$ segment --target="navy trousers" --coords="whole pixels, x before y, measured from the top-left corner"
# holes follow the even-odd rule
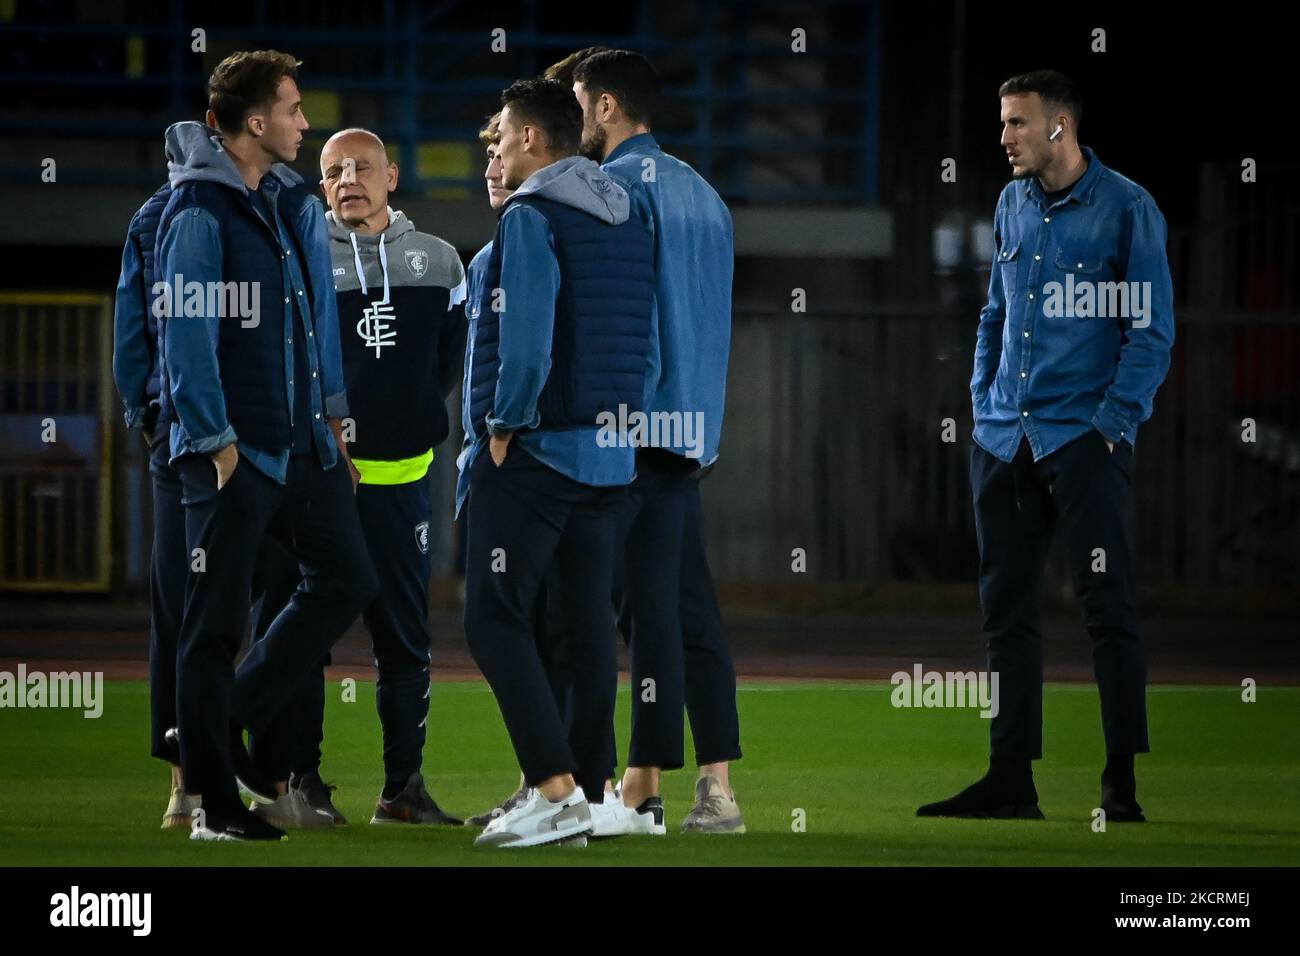
[[[433,508],[427,479],[396,485],[358,485],[355,501],[362,529],[378,581],[378,596],[361,615],[373,640],[378,675],[376,701],[384,739],[383,756],[386,788],[401,787],[422,765],[430,691],[430,640],[428,624],[428,586],[432,568],[429,531]],[[319,769],[323,734],[325,657],[308,675],[271,728],[253,738],[250,748],[259,767],[276,779],[285,779],[290,771],[299,776]],[[268,543],[260,560],[259,581],[264,588],[255,613],[254,641],[261,639],[299,581],[298,565],[272,541]]]
[[[692,480],[687,490],[683,535],[679,597],[684,658],[686,708],[692,731],[697,766],[741,759],[739,719],[736,701],[736,677],[707,558],[705,525],[698,480]]]
[[[590,800],[601,802],[604,782],[612,773],[612,733],[617,674],[610,603],[617,523],[626,488],[600,488],[583,485],[542,464],[513,440],[499,468],[485,447],[472,464],[468,504],[465,629],[471,652],[495,695],[527,784],[535,785],[552,776],[571,772]],[[544,578],[554,565],[564,626],[569,687],[566,715],[559,706],[533,635]]]
[[[151,477],[153,508],[153,537],[150,570],[150,598],[151,604],[150,643],[151,755],[168,760],[164,733],[177,725],[177,646],[183,615],[186,584],[189,562],[186,549],[185,520],[180,476],[169,464],[169,424],[160,424],[155,431],[149,451],[149,468]]]
[[[635,602],[623,576],[630,560],[640,567],[641,582],[652,587],[665,587],[653,568],[672,566],[673,560],[661,550],[669,542],[665,535],[637,533],[649,526],[639,517],[628,525],[623,552],[629,559],[619,564],[614,597],[621,633],[629,645],[630,664],[633,672],[633,725],[627,766],[658,766],[664,769],[681,768],[682,732],[679,706],[675,723],[662,711],[647,720],[648,705],[637,672],[644,672],[647,658],[662,666],[666,661],[681,669],[685,706],[693,735],[696,766],[741,759],[735,672],[707,559],[706,538],[698,478],[688,478],[680,489],[682,510],[678,565],[679,583],[676,593],[681,653],[663,653],[658,647],[648,653],[643,644],[658,637],[672,639],[668,628],[640,627],[643,647],[639,652],[633,642],[636,627]],[[636,495],[634,482],[632,495],[644,503],[650,516],[664,510],[664,498],[657,494]],[[672,496],[676,499],[679,490],[673,481]],[[644,473],[638,461],[638,483]]]
[[[980,564],[979,586],[990,671],[999,674],[999,711],[991,721],[991,754],[1039,759],[1042,755],[1043,646],[1039,604],[1049,546],[1059,527],[1091,644],[1107,753],[1131,754],[1149,751],[1145,696],[1146,664],[1136,605],[1128,509],[1133,462],[1133,446],[1122,440],[1110,452],[1102,435],[1093,429],[1035,463],[1025,440],[1009,465],[975,445],[971,453],[971,477]]]
[[[638,459],[638,477],[629,490],[629,503],[619,514],[623,558],[616,563],[613,599],[623,640],[630,644],[634,630],[634,610],[638,598],[652,616],[641,630],[641,647],[629,647],[633,682],[633,725],[627,766],[657,766],[669,769],[682,767],[681,683],[668,683],[673,710],[658,706],[662,678],[684,683],[685,709],[691,725],[697,765],[734,761],[742,757],[736,698],[736,678],[707,557],[706,536],[698,478],[691,478],[679,483],[680,473],[671,464],[666,468]],[[539,608],[535,617],[536,640],[556,699],[565,702],[569,678],[568,655],[562,616],[557,610],[558,575],[553,568],[547,579],[547,607]],[[663,610],[673,602],[672,588],[665,583],[663,570],[677,565],[680,577],[675,596],[679,618],[680,652],[661,643],[672,638],[674,629],[664,621]],[[640,585],[636,599],[624,584],[629,557],[638,570]],[[654,705],[645,699],[650,688],[641,682],[657,674]],[[664,532],[672,527],[680,504],[681,534]],[[608,762],[618,765],[616,750]]]
[[[225,487],[217,491],[214,465],[206,456],[187,456],[176,463],[183,483],[187,546],[191,563],[178,649],[177,701],[183,768],[188,792],[202,794],[206,808],[230,807],[238,801],[230,750],[230,734],[235,726],[257,733],[266,729],[298,685],[378,591],[357,515],[350,477],[342,463],[326,471],[313,454],[292,456],[285,485],[279,485],[242,459]],[[298,559],[304,579],[262,640],[253,645],[236,673],[233,661],[244,636],[255,564],[262,538],[270,532]]]
[[[670,452],[650,448],[637,451],[637,477],[631,485],[621,517],[615,593],[620,620],[626,622],[632,697],[632,718],[627,766],[677,769],[683,766],[685,681],[680,599],[681,569],[687,499],[694,482],[689,478],[696,464]]]

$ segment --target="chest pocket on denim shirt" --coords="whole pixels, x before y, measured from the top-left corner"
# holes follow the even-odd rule
[[[1080,278],[1086,278],[1092,280],[1100,278],[1105,266],[1104,260],[1094,255],[1090,256],[1076,255],[1063,250],[1058,250],[1055,263],[1057,269],[1064,273],[1075,273],[1076,281]]]
[[[1077,254],[1063,249],[1056,252],[1055,265],[1059,273],[1073,275],[1073,302],[1066,304],[1067,313],[1081,320],[1105,318],[1120,314],[1125,307],[1126,297],[1118,298],[1123,292],[1113,280],[1113,275],[1105,259],[1095,254]]]
[[[1000,270],[1005,299],[1009,301],[1016,295],[1017,289],[1016,283],[1017,279],[1019,260],[1020,242],[1006,244],[998,255],[997,260],[997,266]]]

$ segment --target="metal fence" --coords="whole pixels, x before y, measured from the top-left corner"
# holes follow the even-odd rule
[[[113,399],[110,390],[110,297],[80,294],[0,293],[0,590],[104,591],[110,584],[110,545]]]
[[[968,388],[975,323],[965,312],[917,309],[822,311],[808,315],[741,306],[735,318],[722,458],[703,486],[714,574],[723,583],[789,582],[793,549],[804,549],[807,583],[876,585],[894,580],[972,581],[975,553],[968,474],[971,419]],[[1135,530],[1143,583],[1182,586],[1227,583],[1269,588],[1300,582],[1300,316],[1180,312],[1171,370],[1138,441],[1134,490]],[[0,295],[0,588],[107,589],[114,568],[118,584],[143,586],[150,532],[148,479],[141,450],[121,429],[110,381],[110,310],[103,296]],[[432,540],[440,574],[452,571],[456,537],[452,522],[455,435],[441,449],[430,478],[440,514]],[[120,448],[117,491],[113,491],[114,443]],[[1063,585],[1066,574],[1058,559],[1054,574]],[[54,441],[41,441],[50,422]]]
[[[721,463],[704,485],[715,574],[724,581],[789,581],[792,548],[804,548],[810,580],[874,585],[889,580],[969,580],[976,559],[968,474],[971,426],[969,388],[975,320],[965,312],[865,309],[804,315],[752,309],[736,316]],[[1300,316],[1256,316],[1180,311],[1170,374],[1156,398],[1154,416],[1139,432],[1134,487],[1135,533],[1143,583],[1185,585],[1216,583],[1273,586],[1300,580]],[[1245,419],[1255,422],[1254,442],[1244,426]]]

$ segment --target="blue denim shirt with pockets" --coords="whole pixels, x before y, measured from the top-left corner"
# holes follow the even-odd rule
[[[1110,441],[1134,444],[1139,424],[1150,418],[1154,396],[1167,373],[1174,336],[1172,286],[1166,252],[1166,222],[1151,196],[1138,185],[1104,166],[1089,147],[1081,148],[1089,167],[1064,198],[1050,205],[1037,177],[1010,182],[1000,196],[995,215],[995,250],[987,304],[980,314],[971,385],[975,443],[1003,461],[1011,462],[1024,435],[1037,461],[1093,428]]]

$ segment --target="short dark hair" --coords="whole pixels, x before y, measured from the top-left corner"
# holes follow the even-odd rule
[[[209,107],[215,115],[218,126],[223,132],[234,133],[239,132],[244,119],[251,113],[275,101],[280,82],[286,77],[295,78],[301,62],[290,55],[274,50],[239,51],[223,59],[214,70],[208,81],[208,95]]]
[[[598,53],[609,51],[611,48],[601,45],[595,45],[578,50],[550,66],[543,72],[542,76],[547,79],[552,79],[562,83],[567,87],[572,87],[574,80],[574,71],[578,64],[589,57]]]
[[[577,153],[581,139],[583,124],[582,111],[572,90],[558,81],[540,78],[517,81],[501,93],[502,108],[510,107],[514,115],[545,131],[549,153],[568,157]]]
[[[999,98],[1010,95],[1038,93],[1051,113],[1062,108],[1072,116],[1076,134],[1081,121],[1083,98],[1078,86],[1065,74],[1054,70],[1039,70],[1014,76],[1003,83],[998,90]]]
[[[589,95],[594,97],[606,92],[617,99],[624,113],[632,122],[650,125],[658,109],[661,92],[661,82],[658,74],[646,58],[638,53],[626,50],[610,50],[592,55],[577,65],[572,76],[575,83],[582,83]]]

